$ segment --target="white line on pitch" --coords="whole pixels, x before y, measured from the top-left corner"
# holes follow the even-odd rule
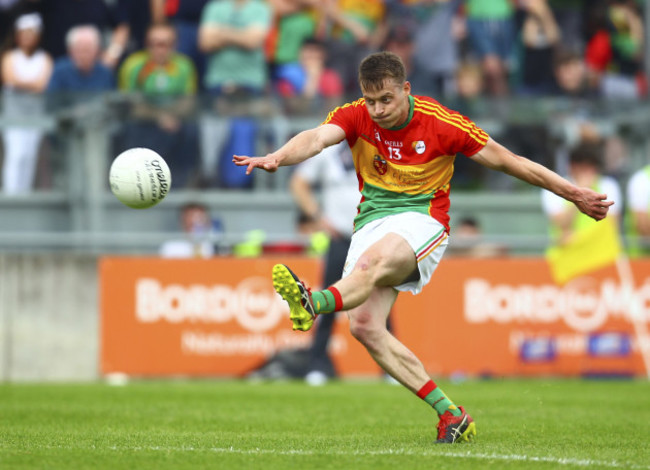
[[[650,470],[650,466],[632,464],[623,462],[546,456],[532,456],[513,454],[506,454],[484,453],[468,451],[457,452],[449,451],[421,451],[398,449],[374,450],[331,450],[317,451],[296,449],[282,450],[262,449],[258,448],[250,449],[240,449],[232,447],[211,447],[207,448],[199,447],[174,447],[160,446],[132,447],[112,446],[108,449],[123,451],[178,451],[183,452],[204,451],[225,454],[241,454],[246,455],[265,454],[311,456],[318,455],[357,456],[395,455],[418,456],[436,456],[465,459],[534,462],[539,462],[586,467],[597,466],[611,468],[622,468],[640,470]]]

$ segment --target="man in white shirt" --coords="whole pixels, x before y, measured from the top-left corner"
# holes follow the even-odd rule
[[[336,145],[326,148],[323,152],[297,166],[290,181],[290,190],[300,210],[316,229],[328,234],[330,242],[326,257],[325,269],[323,283],[329,285],[341,277],[353,231],[353,220],[356,214],[360,196],[358,188],[358,181],[352,158],[352,155],[346,140]],[[335,374],[327,353],[327,349],[336,315],[324,315],[320,318],[309,353],[310,355],[306,381],[314,386],[325,383],[327,379]],[[320,188],[319,198],[314,188]]]
[[[627,188],[628,219],[627,224],[629,239],[629,253],[631,257],[650,256],[650,163],[634,173],[630,179]]]

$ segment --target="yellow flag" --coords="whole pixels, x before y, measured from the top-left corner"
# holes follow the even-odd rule
[[[614,218],[607,218],[575,232],[567,244],[560,246],[553,246],[547,250],[546,256],[554,281],[558,284],[562,285],[574,278],[613,264],[622,252],[622,244]]]

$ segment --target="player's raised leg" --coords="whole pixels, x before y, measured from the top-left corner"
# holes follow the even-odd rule
[[[369,298],[374,287],[398,285],[417,269],[417,262],[412,249],[402,237],[393,233],[388,233],[361,255],[350,274],[333,285],[321,291],[311,293],[305,284],[286,265],[278,264],[273,267],[272,275],[274,288],[290,305],[290,317],[293,322],[293,329],[305,331],[310,329],[317,314],[330,313],[342,310],[348,310],[360,305]]]

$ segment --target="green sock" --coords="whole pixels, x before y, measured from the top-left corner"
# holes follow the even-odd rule
[[[325,313],[333,313],[336,309],[336,303],[334,293],[327,289],[326,290],[314,292],[312,294],[312,300],[316,314]]]
[[[440,415],[449,410],[453,416],[459,416],[462,414],[460,410],[456,406],[444,393],[439,387],[437,387],[429,393],[424,397],[424,401],[431,405],[436,411]]]
[[[343,302],[341,294],[337,288],[333,286],[331,286],[326,289],[312,293],[311,296],[314,308],[316,314],[326,313],[330,313],[342,310],[343,308]]]

